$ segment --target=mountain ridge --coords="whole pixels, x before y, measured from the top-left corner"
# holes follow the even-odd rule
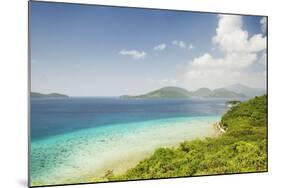
[[[145,99],[166,98],[181,98],[200,97],[221,98],[242,98],[249,97],[258,96],[262,95],[266,93],[263,89],[257,88],[253,88],[240,84],[234,84],[225,87],[219,88],[212,90],[206,87],[202,87],[194,91],[190,91],[186,89],[180,87],[170,86],[160,88],[144,94],[138,95],[125,95],[119,96],[122,98],[141,98]]]
[[[239,93],[242,93],[249,97],[259,96],[265,94],[266,92],[266,90],[265,89],[257,88],[250,87],[242,84],[236,83],[238,84],[236,84],[229,85],[223,88],[226,88],[228,90]]]

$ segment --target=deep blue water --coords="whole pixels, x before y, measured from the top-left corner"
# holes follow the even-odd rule
[[[66,99],[49,99],[31,100],[31,137],[33,141],[50,136],[67,133],[85,128],[91,128],[101,126],[124,123],[139,122],[148,120],[152,120],[175,117],[193,117],[198,116],[221,115],[227,110],[227,106],[225,104],[226,99],[160,99],[154,100],[107,98],[73,98]]]

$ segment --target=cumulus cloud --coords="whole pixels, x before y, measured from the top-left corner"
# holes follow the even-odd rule
[[[153,49],[156,51],[161,51],[165,49],[166,48],[166,44],[162,43],[164,44],[160,44],[154,47]]]
[[[248,32],[242,29],[243,22],[241,16],[231,15],[220,15],[219,18],[218,26],[216,30],[216,36],[213,37],[213,40],[214,44],[218,45],[221,51],[228,53],[229,52],[257,52],[262,50],[265,49],[266,45],[266,38],[261,35],[263,34],[257,34],[249,38],[248,33]]]
[[[172,40],[172,44],[180,48],[186,48],[186,43],[183,41],[174,40],[173,42]]]
[[[220,15],[217,28],[216,29],[216,34],[212,39],[214,45],[223,55],[219,58],[212,56],[210,53],[206,53],[199,57],[195,58],[187,65],[185,75],[186,82],[193,88],[205,86],[214,88],[217,87],[221,87],[225,85],[237,83],[237,82],[244,83],[251,86],[257,87],[263,87],[265,83],[264,69],[261,70],[256,68],[258,63],[266,64],[266,56],[265,52],[266,46],[266,37],[263,37],[262,34],[256,34],[251,37],[250,38],[248,32],[242,29],[243,21],[241,16],[233,15]]]
[[[146,52],[142,51],[132,50],[128,50],[124,49],[120,51],[119,54],[121,55],[128,56],[132,57],[132,58],[137,60],[140,59],[144,59],[146,56]]]
[[[265,17],[261,18],[260,22],[261,26],[261,29],[263,33],[265,33],[267,29],[267,19],[268,18]]]

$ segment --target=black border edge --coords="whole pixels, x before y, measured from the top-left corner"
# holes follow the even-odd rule
[[[265,15],[255,14],[240,14],[236,13],[216,12],[199,11],[189,10],[177,9],[151,8],[141,7],[125,6],[109,5],[95,4],[83,3],[63,2],[49,1],[33,0],[29,0],[28,3],[28,85],[28,92],[27,96],[28,102],[28,188],[43,187],[68,186],[75,185],[91,185],[105,183],[111,183],[128,182],[156,180],[171,179],[190,178],[216,176],[232,175],[249,174],[258,174],[265,173],[269,172],[268,157],[269,152],[268,147],[269,139],[268,141],[269,132],[268,130],[269,126],[268,119],[269,121],[268,106],[269,108],[268,99],[269,98],[268,93],[269,89],[268,84],[268,77],[269,79],[268,72],[268,24],[269,16]],[[31,178],[30,169],[31,161],[30,157],[31,151],[31,142],[30,135],[31,137],[30,125],[31,127],[30,119],[31,113],[30,108],[31,104],[30,103],[31,81],[31,11],[31,6],[32,2],[36,2],[50,4],[66,4],[70,5],[93,6],[104,7],[127,8],[137,9],[150,10],[157,10],[168,11],[187,12],[199,13],[216,14],[235,15],[246,16],[257,16],[266,18],[266,57],[266,84],[267,106],[267,130],[266,128],[267,134],[267,148],[266,146],[267,152],[267,168],[265,171],[249,172],[235,173],[213,174],[193,176],[183,176],[163,178],[139,179],[125,180],[113,181],[91,182],[80,183],[66,184],[56,184],[37,186],[31,186]]]

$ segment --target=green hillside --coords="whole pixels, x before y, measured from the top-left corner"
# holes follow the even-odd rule
[[[148,99],[167,98],[180,98],[199,97],[209,97],[228,98],[237,98],[246,97],[246,95],[227,90],[222,88],[220,89],[211,90],[207,88],[199,88],[198,90],[194,91],[189,91],[185,89],[178,87],[164,87],[154,91],[141,95],[132,96],[126,95],[121,96],[121,98],[137,98]]]
[[[220,97],[218,98],[223,97],[246,97],[246,95],[239,93],[238,93],[231,91],[228,90],[223,88],[219,88],[221,89],[217,89],[213,90],[212,95],[211,93],[211,97]]]
[[[267,96],[259,96],[231,108],[221,119],[220,125],[226,132],[215,138],[207,138],[203,140],[197,140],[182,142],[178,148],[160,148],[156,150],[152,156],[140,162],[139,164],[122,175],[114,176],[114,172],[110,171],[104,176],[108,180],[125,180],[140,179],[163,178],[183,176],[192,176],[216,174],[247,172],[267,171],[267,100]]]
[[[190,96],[189,92],[185,89],[177,87],[165,87],[160,89],[159,89],[148,93],[143,95],[133,96],[124,96],[122,97],[129,98],[186,98]]]
[[[245,85],[239,84],[234,84],[232,85],[226,86],[225,89],[238,93],[242,93],[248,97],[252,97],[259,96],[266,94],[266,90],[265,89],[257,88],[253,88]]]
[[[212,95],[212,90],[211,90],[208,88],[200,88],[197,90],[192,92],[192,96],[201,97],[208,97]]]
[[[44,94],[36,92],[31,92],[30,94],[31,98],[68,98],[69,96],[62,94],[56,93]]]

